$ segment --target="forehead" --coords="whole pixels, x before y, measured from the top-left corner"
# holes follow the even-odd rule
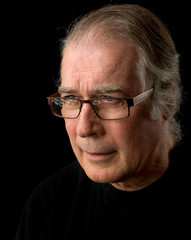
[[[83,87],[94,88],[102,86],[108,87],[120,85],[123,87],[123,85],[128,83],[131,79],[135,78],[135,63],[137,59],[137,53],[135,47],[127,43],[121,42],[114,42],[106,44],[102,43],[97,43],[93,42],[93,43],[83,46],[77,48],[71,44],[67,47],[64,55],[62,60],[61,79],[62,77],[61,87],[72,88],[78,89]]]

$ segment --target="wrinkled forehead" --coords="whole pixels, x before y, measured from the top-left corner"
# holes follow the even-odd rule
[[[112,42],[105,44],[97,44],[94,42],[87,46],[77,48],[71,44],[67,48],[63,57],[62,64],[62,69],[61,73],[62,79],[61,85],[62,89],[72,89],[72,92],[79,92],[84,94],[92,91],[92,89],[108,89],[113,92],[113,88],[117,93],[116,88],[121,89],[129,89],[131,85],[133,90],[134,88],[136,75],[135,72],[135,68],[137,57],[137,53],[135,49],[132,45],[126,43]]]
[[[111,74],[116,71],[131,72],[135,69],[135,65],[137,60],[137,52],[134,46],[133,46],[127,42],[118,41],[110,42],[105,43],[97,41],[92,41],[87,44],[82,45],[77,47],[74,43],[71,42],[66,49],[62,60],[61,71],[61,76],[64,81],[65,76],[69,74],[76,74],[81,72],[85,73],[89,71],[90,72],[96,72],[101,74],[105,74],[109,73]]]

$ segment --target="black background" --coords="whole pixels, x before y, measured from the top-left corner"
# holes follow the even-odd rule
[[[64,126],[64,120],[53,117],[47,104],[46,97],[56,91],[55,81],[57,80],[58,76],[60,60],[59,47],[59,40],[65,36],[65,30],[75,18],[81,16],[89,11],[110,3],[132,3],[139,4],[149,9],[158,15],[168,27],[176,44],[177,49],[181,56],[181,75],[185,90],[181,118],[186,136],[190,135],[191,129],[190,125],[191,119],[190,115],[191,87],[191,73],[190,75],[191,61],[190,33],[191,25],[191,4],[188,0],[176,1],[140,1],[103,1],[99,0],[85,1],[48,1],[44,2],[26,1],[21,3],[15,2],[7,2],[7,5],[2,8],[2,12],[4,11],[3,27],[5,27],[5,34],[2,34],[2,38],[6,43],[5,47],[2,45],[5,51],[6,73],[2,80],[2,90],[5,94],[4,100],[1,99],[1,115],[5,122],[2,126],[3,145],[2,146],[2,159],[7,165],[1,169],[5,176],[2,182],[6,191],[3,196],[8,206],[6,209],[6,220],[10,230],[7,233],[8,239],[13,239],[22,209],[27,199],[32,191],[41,181],[73,160],[73,155]]]

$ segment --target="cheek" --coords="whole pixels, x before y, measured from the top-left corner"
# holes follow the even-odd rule
[[[107,131],[108,136],[111,141],[115,146],[120,154],[124,154],[128,147],[128,150],[131,144],[132,144],[134,135],[132,130],[127,120],[117,120],[119,121],[112,122],[108,122]]]
[[[112,137],[113,141],[117,146],[120,151],[124,154],[129,151],[130,151],[134,152],[139,151],[144,148],[148,148],[150,144],[155,143],[153,142],[157,139],[156,134],[157,136],[158,132],[153,125],[155,125],[151,120],[145,119],[140,120],[141,118],[131,118],[117,122],[113,123],[113,126],[111,125],[108,132]]]
[[[127,119],[119,120],[116,121],[111,123],[108,127],[108,131],[107,132],[112,135],[114,139],[118,142],[122,142],[120,143],[126,142],[130,142],[134,137],[136,132],[138,132],[139,124],[137,120],[128,118]]]

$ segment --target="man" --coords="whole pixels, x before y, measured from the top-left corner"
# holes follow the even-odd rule
[[[113,5],[104,7],[85,16],[75,24],[63,42],[61,72],[61,80],[58,92],[47,98],[54,115],[64,118],[67,132],[74,152],[78,160],[45,181],[35,190],[26,204],[17,233],[16,240],[61,239],[161,239],[186,239],[184,221],[185,215],[184,208],[185,204],[184,189],[174,170],[175,158],[179,153],[177,145],[181,138],[181,129],[176,117],[181,101],[181,87],[178,56],[173,42],[168,32],[159,19],[148,10],[136,5]]]

